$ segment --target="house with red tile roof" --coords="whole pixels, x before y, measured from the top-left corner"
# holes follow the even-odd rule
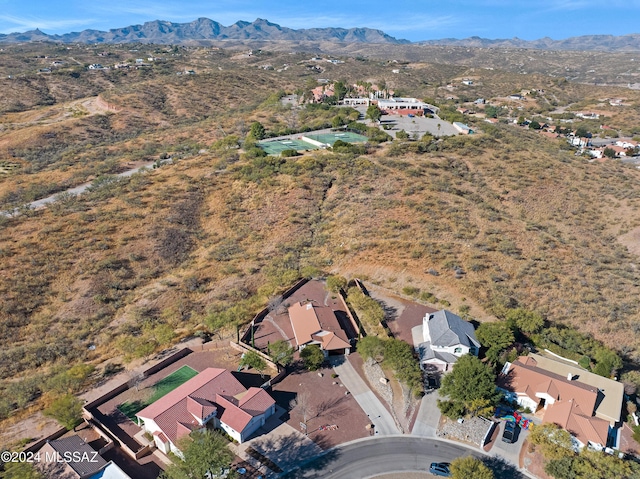
[[[164,453],[173,452],[179,455],[180,452],[176,445],[179,439],[205,427],[221,429],[238,442],[243,442],[262,425],[275,411],[275,402],[264,389],[252,387],[247,390],[227,369],[208,368],[136,414],[139,423],[144,430],[153,436],[155,445]]]
[[[298,302],[289,307],[288,311],[294,334],[298,348],[302,349],[308,345],[313,344],[319,345],[325,356],[340,354],[349,354],[351,346],[346,334],[340,325],[338,320],[334,312],[331,308],[324,306],[318,306],[311,303],[302,304]]]
[[[593,374],[574,365],[533,354],[527,357],[521,357],[512,363],[506,363],[498,380],[498,387],[505,392],[506,398],[541,415],[544,423],[554,423],[571,433],[578,447],[590,446],[599,449],[614,444],[616,439],[616,427],[620,420],[624,389],[621,383]]]

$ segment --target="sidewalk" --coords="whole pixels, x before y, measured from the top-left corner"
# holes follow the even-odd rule
[[[332,364],[337,375],[338,374],[342,382],[352,395],[356,401],[371,420],[371,423],[375,425],[375,434],[379,436],[396,434],[400,434],[393,418],[389,412],[375,395],[349,362],[346,358],[337,358]]]

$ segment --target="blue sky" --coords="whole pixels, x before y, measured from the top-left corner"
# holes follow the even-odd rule
[[[370,0],[366,1],[325,0],[312,2],[296,0],[185,0],[179,1],[145,0],[0,0],[0,33],[20,32],[38,28],[49,34],[83,30],[87,28],[106,30],[158,19],[176,22],[188,22],[200,17],[207,17],[226,25],[242,20],[250,21],[261,18],[292,28],[331,27],[363,27],[378,28],[393,36],[415,41],[450,37],[463,38],[476,35],[487,38],[510,38],[515,36],[529,40],[548,36],[555,39],[591,34],[609,34],[620,35],[640,32],[637,20],[640,19],[640,0],[470,0],[398,0],[392,1]]]

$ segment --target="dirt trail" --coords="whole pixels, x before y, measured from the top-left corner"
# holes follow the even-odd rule
[[[91,116],[111,111],[100,103],[98,96],[95,96],[55,105],[46,109],[29,112],[33,115],[26,113],[19,115],[25,118],[25,121],[20,121],[12,122],[10,121],[4,122],[4,125],[12,127],[13,129],[20,128],[24,128],[37,125],[50,125],[73,119],[78,117]]]

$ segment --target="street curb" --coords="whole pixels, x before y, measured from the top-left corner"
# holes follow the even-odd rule
[[[284,471],[275,477],[285,477],[295,471],[300,469],[311,462],[333,451],[352,445],[364,442],[381,440],[387,438],[395,438],[402,437],[423,439],[427,440],[444,442],[463,447],[474,452],[478,452],[487,457],[497,457],[503,459],[502,457],[496,454],[492,455],[487,453],[481,448],[475,448],[463,443],[447,439],[436,437],[426,437],[409,434],[392,434],[394,435],[389,435],[374,437],[369,437],[352,440],[333,447],[316,456],[301,463],[294,468],[287,471]],[[538,479],[538,478],[525,469],[523,469],[516,465],[505,459],[505,461],[514,466],[522,474],[532,479]]]

